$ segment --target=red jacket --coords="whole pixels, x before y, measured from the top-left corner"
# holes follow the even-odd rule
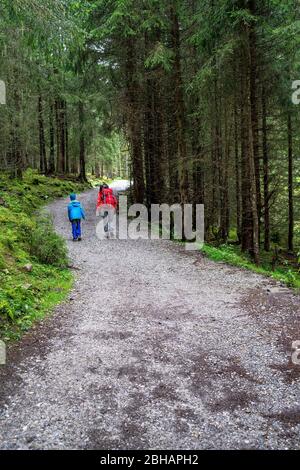
[[[98,193],[97,208],[97,209],[100,207],[104,205],[109,205],[115,208],[117,207],[117,200],[113,193],[113,190],[110,188],[104,188],[106,189],[102,189],[102,191]]]

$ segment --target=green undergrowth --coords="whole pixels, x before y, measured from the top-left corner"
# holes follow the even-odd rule
[[[23,180],[11,179],[6,175],[0,173],[0,339],[7,341],[13,339],[17,339],[32,326],[35,321],[40,319],[65,297],[72,285],[73,278],[68,268],[67,248],[64,240],[55,233],[51,219],[39,211],[41,207],[55,198],[66,196],[71,192],[83,192],[89,185],[70,180],[42,176],[32,171],[24,173]]]
[[[300,289],[300,274],[297,266],[288,261],[283,257],[279,260],[278,264],[273,271],[272,264],[272,253],[262,252],[261,255],[261,262],[260,266],[256,266],[247,255],[241,252],[240,248],[235,245],[223,245],[216,247],[205,243],[201,250],[206,256],[215,261],[222,262],[247,269],[263,275],[271,277],[285,284],[298,290]]]

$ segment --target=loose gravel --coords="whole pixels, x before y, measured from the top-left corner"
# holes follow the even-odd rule
[[[66,237],[77,282],[69,298],[20,342],[9,350],[7,367],[0,367],[0,449],[300,449],[300,367],[291,362],[292,341],[300,339],[300,298],[288,289],[282,289],[275,282],[253,273],[208,260],[199,253],[185,251],[183,246],[167,241],[98,240],[96,236],[95,202],[97,194],[93,189],[80,197],[88,213],[81,244],[71,242],[70,227],[66,220],[66,200],[59,200],[49,206],[59,233]]]

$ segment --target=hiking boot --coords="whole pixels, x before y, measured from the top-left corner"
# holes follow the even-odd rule
[[[80,237],[78,237],[78,241],[82,241],[82,238]]]

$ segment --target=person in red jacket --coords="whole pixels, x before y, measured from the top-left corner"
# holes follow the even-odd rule
[[[102,184],[104,185],[101,185],[99,190],[97,204],[97,209],[102,208],[100,207],[106,205],[114,207],[116,210],[117,206],[117,198],[114,196],[113,191],[107,184]]]
[[[107,234],[108,238],[113,236],[114,232],[114,223],[117,206],[117,199],[113,193],[113,191],[106,183],[100,186],[98,195],[97,204],[96,215],[99,215],[104,218],[107,218],[107,223],[104,228],[104,229]]]

